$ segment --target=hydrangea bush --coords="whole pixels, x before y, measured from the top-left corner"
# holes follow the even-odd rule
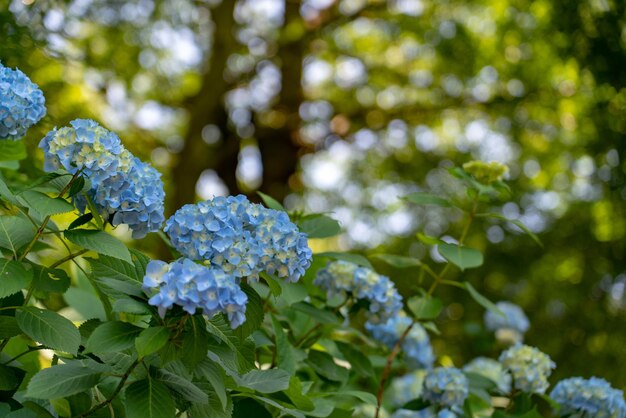
[[[521,341],[530,324],[521,308],[509,302],[492,303],[458,273],[484,264],[482,252],[465,244],[466,233],[477,219],[506,220],[501,214],[480,211],[507,201],[506,167],[493,163],[472,162],[449,172],[467,191],[467,198],[458,201],[418,191],[403,198],[417,205],[438,205],[465,213],[464,233],[456,241],[418,234],[421,245],[434,247],[446,262],[438,272],[432,262],[394,254],[312,253],[309,239],[330,237],[340,232],[339,224],[324,214],[287,213],[277,201],[261,194],[265,205],[250,202],[245,196],[218,197],[182,207],[166,220],[163,187],[159,172],[127,151],[118,136],[92,120],[76,119],[69,126],[51,130],[40,142],[46,175],[32,179],[17,163],[23,152],[0,153],[0,395],[0,417],[189,417],[439,417],[626,417],[624,393],[598,377],[572,377],[556,383],[550,380],[555,365],[546,353]],[[479,357],[464,365],[452,363],[445,345],[431,346],[431,336],[445,332],[442,311],[452,301],[439,298],[442,286],[459,287],[485,309],[485,332],[495,332],[494,348],[502,352],[497,358]],[[0,66],[0,148],[23,147],[22,136],[45,115],[43,93],[23,73]],[[161,239],[172,254],[157,258],[134,249],[150,232]],[[401,294],[393,280],[375,270],[384,263],[389,271],[417,278],[411,294]]]

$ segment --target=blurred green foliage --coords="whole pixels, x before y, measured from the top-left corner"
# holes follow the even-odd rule
[[[466,239],[470,246],[486,250],[484,267],[460,274],[492,300],[513,300],[524,308],[533,323],[526,341],[543,348],[559,365],[552,380],[572,375],[601,375],[624,390],[626,377],[619,368],[626,343],[625,205],[626,61],[626,4],[618,1],[476,0],[388,0],[263,1],[135,0],[120,3],[101,0],[0,0],[0,61],[23,70],[46,92],[48,117],[28,133],[27,144],[34,148],[54,121],[65,122],[77,117],[93,117],[120,134],[131,151],[152,161],[163,172],[170,197],[170,213],[183,203],[212,194],[262,191],[285,200],[286,207],[332,212],[348,232],[338,241],[319,245],[436,258],[414,236],[417,231],[440,237],[461,231],[448,231],[448,220],[460,217],[456,209],[419,208],[397,197],[421,189],[458,198],[459,186],[446,169],[474,159],[507,163],[513,203],[490,210],[525,223],[543,242],[542,248],[509,223],[480,218]],[[465,291],[449,288],[458,302],[447,308],[442,338],[434,338],[435,351],[458,365],[494,346],[481,324],[483,311],[470,302]],[[417,279],[410,269],[395,273],[383,264],[375,266],[394,278],[405,293],[413,292]]]

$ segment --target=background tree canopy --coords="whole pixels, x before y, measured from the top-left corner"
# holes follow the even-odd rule
[[[49,114],[25,140],[34,149],[55,120],[64,123],[78,116],[94,118],[121,135],[130,150],[153,163],[165,175],[169,215],[183,204],[214,195],[263,192],[285,201],[287,207],[330,212],[347,231],[339,239],[316,242],[318,249],[351,248],[371,252],[394,252],[438,260],[416,239],[416,231],[445,238],[450,220],[460,216],[455,210],[422,209],[397,198],[417,189],[457,195],[460,189],[445,169],[475,159],[504,162],[510,167],[509,181],[515,202],[491,210],[524,223],[541,238],[543,249],[511,223],[484,221],[469,233],[468,244],[486,250],[486,265],[464,276],[492,300],[513,300],[524,308],[533,323],[526,341],[541,347],[559,364],[552,381],[571,375],[599,375],[626,390],[626,376],[619,367],[626,344],[624,321],[626,278],[624,268],[626,91],[626,4],[618,1],[478,0],[270,0],[210,1],[0,0],[0,59],[6,66],[22,68],[46,93]],[[441,362],[461,364],[491,347],[490,335],[481,327],[483,312],[461,290],[445,313],[441,339],[433,339]],[[410,292],[416,283],[416,272],[397,274],[381,265],[379,271],[390,274],[404,292]]]

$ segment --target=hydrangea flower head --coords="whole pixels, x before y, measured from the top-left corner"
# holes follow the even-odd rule
[[[287,213],[266,208],[260,205],[249,202],[244,195],[224,197],[216,197],[210,200],[184,206],[167,220],[165,230],[175,248],[185,256],[194,260],[204,260],[221,267],[228,273],[240,278],[245,277],[256,280],[260,271],[276,275],[291,282],[296,282],[310,265],[312,253],[308,246],[306,234],[300,232],[295,224],[290,221]]]
[[[585,415],[600,418],[626,418],[626,404],[622,390],[612,388],[610,384],[604,379],[593,377],[589,379],[585,379],[580,377],[575,377],[560,381],[551,392],[550,396],[554,401],[560,405],[560,416],[567,416],[584,413]]]
[[[492,381],[496,384],[498,391],[504,394],[510,393],[511,389],[511,377],[509,373],[504,370],[502,365],[498,361],[491,359],[482,357],[478,357],[473,360],[463,367],[463,371],[480,375]]]
[[[426,370],[417,370],[396,378],[391,382],[391,389],[389,392],[391,395],[391,400],[392,404],[398,407],[402,406],[411,401],[420,398],[422,393],[423,383],[426,374]]]
[[[165,196],[160,175],[153,167],[132,156],[123,146],[118,136],[91,120],[77,119],[71,122],[71,126],[53,130],[44,137],[39,145],[44,151],[45,160],[44,169],[48,171],[63,169],[72,174],[81,173],[91,181],[92,188],[88,193],[101,215],[106,219],[110,218],[113,225],[127,224],[132,230],[134,238],[143,238],[147,233],[159,230],[164,220],[164,200]],[[76,199],[76,205],[83,213],[88,204],[84,196],[78,195]]]
[[[410,367],[415,368],[428,368],[432,367],[434,360],[434,356],[428,335],[425,329],[419,324],[414,324],[402,343],[402,350],[405,360]],[[372,334],[373,338],[391,348],[395,345],[412,321],[402,310],[400,312],[386,321],[381,323],[373,323],[369,321],[365,323],[365,328]]]
[[[203,313],[210,317],[220,312],[226,313],[232,327],[236,328],[245,321],[246,304],[248,299],[246,295],[235,282],[234,278],[226,273],[222,269],[213,266],[209,267],[198,264],[188,259],[180,259],[170,264],[157,260],[150,261],[147,266],[143,284],[144,291],[157,292],[149,300],[149,304],[157,307],[162,318],[173,305],[181,306],[188,314],[195,314],[197,309],[202,309]]]
[[[556,366],[549,356],[534,347],[518,344],[508,349],[501,354],[499,360],[503,367],[510,372],[513,378],[514,387],[522,392],[543,394],[549,386],[548,379],[552,371]]]
[[[424,381],[424,385],[423,398],[431,403],[452,408],[458,408],[462,406],[469,393],[469,384],[467,378],[459,369],[438,367],[428,372]]]
[[[530,324],[528,318],[519,306],[509,302],[501,301],[496,304],[496,305],[504,315],[498,313],[487,309],[484,318],[485,323],[487,330],[496,331],[503,329],[513,330],[522,335],[529,329]]]
[[[16,140],[22,138],[30,127],[37,123],[46,114],[45,99],[42,92],[23,72],[18,69],[14,70],[4,66],[0,62],[0,140]]]
[[[164,221],[164,201],[165,197],[164,188],[160,173],[149,164],[142,161],[135,157],[132,161],[130,169],[124,179],[124,184],[121,188],[109,187],[106,180],[102,186],[97,188],[95,200],[97,205],[107,208],[108,214],[113,215],[112,225],[116,226],[122,224],[128,225],[133,231],[133,238],[142,238],[149,232],[158,231]]]
[[[357,299],[369,301],[370,322],[374,323],[383,322],[397,314],[402,309],[402,298],[395,287],[394,283],[387,277],[379,274],[371,270],[346,261],[332,261],[324,268],[318,271],[313,283],[326,291],[329,298],[338,295],[344,296],[350,294]]]

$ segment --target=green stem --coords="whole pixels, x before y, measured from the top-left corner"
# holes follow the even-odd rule
[[[57,261],[48,267],[49,269],[53,269],[64,263],[68,261],[70,261],[79,256],[89,251],[90,250],[84,249],[74,253],[70,254],[67,256]]]
[[[11,363],[24,355],[40,350],[45,349],[49,348],[48,347],[42,346],[38,346],[34,347],[30,347],[25,351],[19,354],[7,361],[2,364],[7,365]]]
[[[92,414],[102,408],[110,404],[113,400],[121,391],[132,372],[135,368],[140,362],[139,360],[135,360],[127,370],[121,379],[113,393],[106,399],[102,402],[96,405],[89,410],[77,416],[76,418],[81,418],[86,417]]]

